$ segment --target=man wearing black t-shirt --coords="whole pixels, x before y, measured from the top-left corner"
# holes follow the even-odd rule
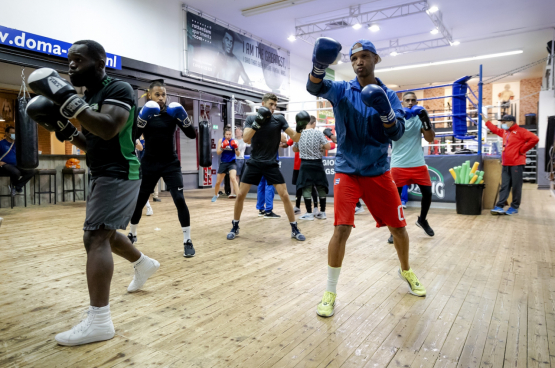
[[[95,41],[85,40],[74,43],[68,52],[69,74],[73,86],[86,86],[85,98],[81,99],[73,87],[53,69],[45,68],[36,70],[29,76],[29,85],[38,96],[29,102],[27,112],[35,121],[56,134],[59,140],[68,141],[87,152],[86,160],[92,176],[90,193],[87,202],[84,239],[87,256],[86,274],[90,298],[90,305],[85,319],[71,329],[56,335],[55,340],[62,345],[73,346],[111,339],[116,333],[110,315],[109,297],[113,266],[112,252],[133,263],[135,275],[128,288],[129,292],[137,291],[160,266],[157,261],[146,256],[136,249],[127,237],[115,230],[126,228],[133,212],[141,180],[138,160],[135,154],[133,141],[136,109],[135,94],[130,84],[107,76],[105,72],[106,54],[103,47]],[[71,120],[79,122],[82,127],[82,133],[76,129]]]
[[[227,237],[228,241],[234,239],[239,233],[239,221],[243,208],[244,200],[252,185],[258,185],[263,175],[269,185],[273,185],[281,198],[287,215],[291,225],[291,237],[301,241],[307,239],[299,230],[295,219],[294,210],[290,200],[284,178],[279,168],[279,164],[276,158],[280,143],[282,130],[295,142],[299,142],[302,131],[306,126],[310,119],[309,115],[304,111],[296,115],[296,130],[290,128],[283,115],[272,115],[277,106],[277,98],[274,94],[268,93],[263,96],[262,105],[258,110],[256,115],[247,116],[243,138],[246,144],[251,144],[251,156],[247,163],[241,178],[240,191],[235,202],[233,226]]]
[[[184,235],[184,257],[190,258],[196,254],[190,235],[190,215],[183,193],[183,180],[180,162],[174,147],[175,132],[178,126],[189,139],[196,139],[196,133],[186,112],[181,104],[173,102],[166,106],[167,98],[165,84],[161,81],[155,81],[150,84],[147,94],[149,100],[141,110],[137,120],[138,131],[137,136],[144,135],[146,148],[141,163],[143,177],[134,213],[131,219],[129,238],[133,243],[137,242],[137,227],[141,217],[143,209],[160,178],[164,179],[176,207],[180,224]]]

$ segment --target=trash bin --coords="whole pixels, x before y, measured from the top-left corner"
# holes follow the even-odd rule
[[[456,184],[456,210],[457,214],[468,215],[480,215],[482,210],[482,204],[483,190],[486,184]]]
[[[535,113],[531,113],[529,114],[525,114],[525,125],[535,125],[537,124],[536,119],[536,115]]]

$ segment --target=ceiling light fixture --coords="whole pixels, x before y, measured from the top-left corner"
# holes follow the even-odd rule
[[[390,56],[397,56],[398,54],[398,52],[394,51],[390,53]]]
[[[357,30],[361,28],[362,26],[361,24],[357,23],[358,24],[355,24],[351,27],[356,30]]]
[[[292,42],[296,40],[296,36],[294,35],[290,35],[287,39]]]
[[[427,12],[432,13],[434,13],[438,11],[440,9],[436,6],[431,6],[433,7],[429,8]]]
[[[380,29],[379,25],[375,24],[370,26],[369,27],[368,29],[373,32],[376,32],[380,30]]]
[[[338,65],[343,64],[343,61],[339,60],[337,63]]]
[[[244,9],[242,11],[242,15],[246,17],[265,13],[285,8],[313,1],[315,0],[279,0],[277,1],[273,1],[269,3]]]
[[[434,35],[439,33],[439,31],[436,27],[436,29],[434,29],[431,31],[429,32]]]
[[[456,46],[460,44],[460,41],[455,41],[449,44],[452,46]]]
[[[399,70],[402,70],[418,68],[455,63],[471,61],[487,59],[500,57],[513,55],[522,54],[524,50],[518,50],[514,51],[493,54],[489,54],[464,58],[447,60],[417,64],[402,66],[379,69],[374,70],[377,72],[381,72],[381,73]]]

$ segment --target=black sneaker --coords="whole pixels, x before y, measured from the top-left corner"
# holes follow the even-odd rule
[[[276,214],[272,211],[266,211],[264,215],[264,218],[271,219],[276,219],[281,218],[281,216]]]
[[[301,232],[297,225],[291,225],[292,230],[291,235],[292,238],[294,238],[299,241],[305,241],[306,239],[306,238]]]
[[[427,220],[421,220],[419,216],[418,219],[416,223],[417,226],[423,229],[426,234],[431,237],[432,237],[435,235],[433,230],[429,225]]]
[[[190,258],[195,256],[195,250],[193,246],[191,239],[188,239],[184,244],[184,252],[183,256],[187,258]]]
[[[394,242],[392,234],[390,234],[390,236],[387,241],[389,244],[393,244]]]
[[[156,202],[161,202],[161,199],[157,198],[153,198],[153,201]]]
[[[263,217],[265,215],[265,211],[263,210],[259,210],[258,216],[261,217]]]
[[[239,223],[234,223],[232,220],[232,224],[233,226],[231,230],[227,235],[227,239],[229,240],[233,240],[239,233]]]
[[[137,243],[137,236],[135,236],[130,232],[127,236],[128,238],[131,242],[133,244]]]

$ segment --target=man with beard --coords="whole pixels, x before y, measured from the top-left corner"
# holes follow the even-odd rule
[[[31,100],[26,111],[32,119],[51,131],[55,131],[57,139],[69,142],[87,152],[86,160],[91,172],[91,188],[87,203],[83,240],[87,254],[86,270],[90,301],[87,317],[71,329],[55,336],[58,344],[72,346],[111,339],[115,333],[110,313],[109,298],[111,280],[114,266],[112,252],[133,263],[135,275],[128,288],[129,293],[139,290],[160,265],[157,261],[146,256],[136,249],[128,238],[115,230],[125,230],[133,212],[141,182],[140,177],[139,162],[134,151],[134,134],[136,103],[135,93],[128,83],[107,76],[105,71],[106,55],[104,48],[96,41],[85,40],[75,42],[68,51],[69,73],[72,84],[79,87],[84,86],[87,90],[83,99],[78,96],[76,90],[53,69],[41,68],[32,73],[29,78],[29,85],[38,96]],[[71,120],[79,122],[82,127],[82,133],[76,129]]]
[[[329,100],[333,107],[336,120],[335,124],[338,147],[335,166],[334,191],[335,229],[328,246],[328,279],[325,293],[317,308],[317,314],[323,317],[333,317],[336,297],[336,289],[347,242],[354,224],[355,208],[359,198],[363,200],[376,221],[378,227],[387,226],[395,239],[394,243],[400,263],[398,274],[401,279],[407,283],[411,294],[423,297],[426,292],[409,265],[409,241],[401,203],[395,184],[389,171],[388,156],[388,147],[391,140],[398,141],[405,131],[404,112],[402,106],[394,91],[387,88],[374,74],[375,65],[381,60],[373,44],[367,40],[360,40],[354,43],[349,52],[351,63],[357,78],[350,81],[335,82],[324,79],[326,68],[339,59],[342,46],[335,40],[326,37],[317,39],[313,53],[313,68],[306,85],[309,93]]]
[[[183,193],[183,180],[180,161],[174,146],[175,132],[178,126],[189,139],[196,139],[196,133],[186,112],[182,105],[176,102],[166,105],[167,98],[165,84],[161,81],[154,81],[150,84],[147,94],[149,100],[141,110],[137,119],[138,135],[143,134],[145,138],[145,144],[146,148],[141,163],[143,177],[134,213],[131,219],[129,238],[134,245],[137,241],[137,228],[142,215],[142,211],[155,187],[162,177],[166,184],[174,202],[184,237],[183,243],[184,251],[183,256],[189,258],[195,256],[195,250],[190,235],[190,214]]]
[[[233,49],[235,40],[232,31],[226,30],[222,41],[222,48],[223,52],[219,52],[217,57],[216,66],[216,78],[235,83],[239,83],[239,76],[243,80],[243,84],[250,86],[251,82],[245,71],[242,63],[233,53]]]

